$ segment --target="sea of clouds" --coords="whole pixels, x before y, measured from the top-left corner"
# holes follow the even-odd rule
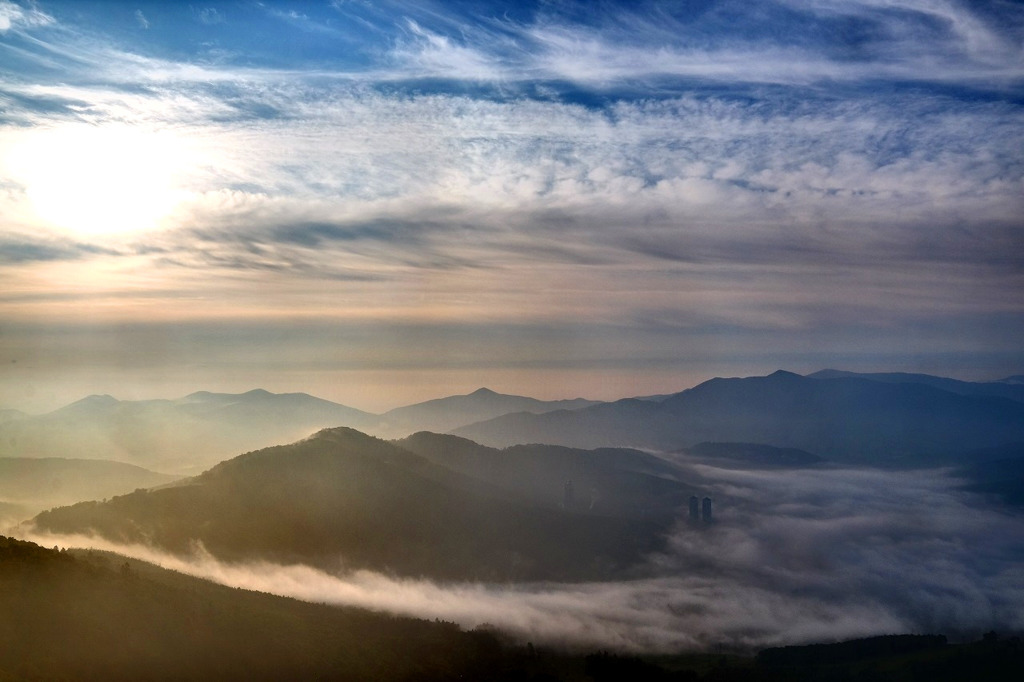
[[[61,545],[111,550],[220,583],[308,600],[459,623],[468,629],[486,623],[529,641],[583,647],[605,647],[628,651],[743,650],[794,643],[837,640],[888,633],[934,633],[971,637],[990,630],[1024,630],[1024,518],[959,489],[959,482],[946,471],[891,471],[836,469],[756,472],[689,464],[685,470],[706,485],[715,500],[715,521],[709,525],[680,522],[662,553],[651,557],[635,578],[616,582],[499,584],[443,583],[360,571],[338,576],[302,565],[224,563],[198,547],[192,557],[173,556],[144,546],[125,546],[94,538],[17,533],[46,546]]]

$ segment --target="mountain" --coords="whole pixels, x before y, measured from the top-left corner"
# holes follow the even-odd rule
[[[173,481],[176,477],[158,473],[124,463],[101,460],[76,460],[57,458],[0,458],[0,501],[17,506],[27,515],[14,520],[20,521],[52,506],[72,504],[79,501],[101,499],[133,491],[138,488],[149,488]]]
[[[0,424],[11,421],[15,421],[29,416],[25,413],[15,409],[0,409]]]
[[[826,460],[814,454],[795,448],[780,448],[763,444],[724,442],[704,442],[687,449],[685,453],[692,457],[710,462],[720,466],[739,468],[804,468],[823,464]]]
[[[482,631],[464,632],[450,623],[420,621],[347,608],[320,605],[222,586],[105,552],[51,550],[0,535],[0,680],[266,680],[305,679],[344,680],[404,680],[481,679],[502,652],[494,636]]]
[[[844,378],[858,378],[887,383],[916,383],[963,395],[988,396],[1000,396],[1024,403],[1024,382],[1014,381],[1017,377],[1010,377],[994,382],[970,382],[924,374],[904,373],[858,373],[829,369],[806,375],[810,378],[823,378],[827,379]]]
[[[420,431],[446,432],[456,428],[502,415],[516,412],[541,413],[564,409],[574,410],[600,403],[579,398],[569,400],[543,401],[527,397],[499,394],[484,387],[469,394],[441,398],[394,409],[381,415],[382,423],[371,432],[382,437],[401,437]]]
[[[33,521],[42,532],[75,533],[92,531],[118,542],[148,542],[171,552],[189,553],[198,541],[213,555],[233,562],[254,559],[305,563],[329,570],[370,569],[403,575],[466,580],[600,579],[620,574],[660,545],[674,515],[644,517],[591,514],[518,500],[484,481],[434,463],[408,450],[348,428],[327,429],[297,443],[250,452],[217,465],[201,475],[164,488],[137,491],[105,502],[86,502],[41,513]],[[557,479],[548,494],[555,500],[563,500],[563,481]]]
[[[964,489],[996,497],[1006,504],[1024,508],[1024,442],[972,452],[968,463],[958,468],[955,473],[965,480]]]
[[[469,395],[447,397],[395,409],[379,416],[302,393],[277,394],[258,389],[239,394],[197,392],[176,400],[121,401],[109,395],[92,395],[44,415],[31,416],[12,410],[0,415],[0,457],[57,457],[116,460],[160,470],[192,474],[240,452],[291,442],[323,428],[347,426],[382,437],[402,437],[421,430],[443,431],[512,412],[539,413],[556,409],[574,409],[598,404],[588,400],[541,401],[526,397],[503,395],[483,388]]]
[[[546,445],[519,445],[500,450],[483,446],[455,436],[421,432],[395,443],[437,464],[486,482],[532,504],[563,509],[569,507],[577,513],[627,517],[660,516],[670,518],[697,490],[677,479],[678,469],[664,460],[640,451],[623,449],[585,450]]]
[[[918,383],[890,383],[856,377],[810,378],[780,371],[768,376],[711,380],[657,403],[632,399],[571,411],[559,411],[539,415],[513,414],[457,429],[453,433],[493,447],[536,442],[586,448],[605,447],[630,447],[668,451],[689,448],[701,442],[748,442],[810,451],[832,461],[887,466],[938,464],[950,461],[970,450],[1024,441],[1024,405],[1009,398],[985,395],[966,395]]]
[[[363,426],[375,424],[377,416],[301,393],[275,394],[260,389],[241,394],[197,393],[175,400],[120,401],[108,395],[90,396],[47,414],[0,422],[0,457],[57,457],[116,460],[160,470],[193,473],[235,454],[267,445],[289,442],[325,427],[341,425]]]

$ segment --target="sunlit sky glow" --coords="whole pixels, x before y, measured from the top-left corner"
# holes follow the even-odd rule
[[[0,2],[0,407],[46,410],[93,392],[124,398],[175,397],[198,389],[305,391],[370,411],[480,387],[546,397],[608,398],[680,390],[711,376],[822,369],[927,371],[976,380],[1024,373],[1024,5],[1002,1],[846,0],[628,2],[107,2]]]

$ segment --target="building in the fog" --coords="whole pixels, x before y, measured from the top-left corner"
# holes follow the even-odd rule
[[[689,520],[692,522],[697,522],[699,519],[699,499],[695,494],[689,498]]]
[[[709,524],[712,520],[712,501],[710,497],[704,497],[702,501],[701,515],[704,522]]]

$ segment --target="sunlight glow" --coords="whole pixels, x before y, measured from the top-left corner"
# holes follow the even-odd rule
[[[13,150],[10,161],[37,215],[52,226],[84,238],[157,229],[185,195],[173,185],[175,176],[186,165],[184,147],[173,133],[156,132],[120,125],[99,127],[81,124],[75,124],[35,132]]]

